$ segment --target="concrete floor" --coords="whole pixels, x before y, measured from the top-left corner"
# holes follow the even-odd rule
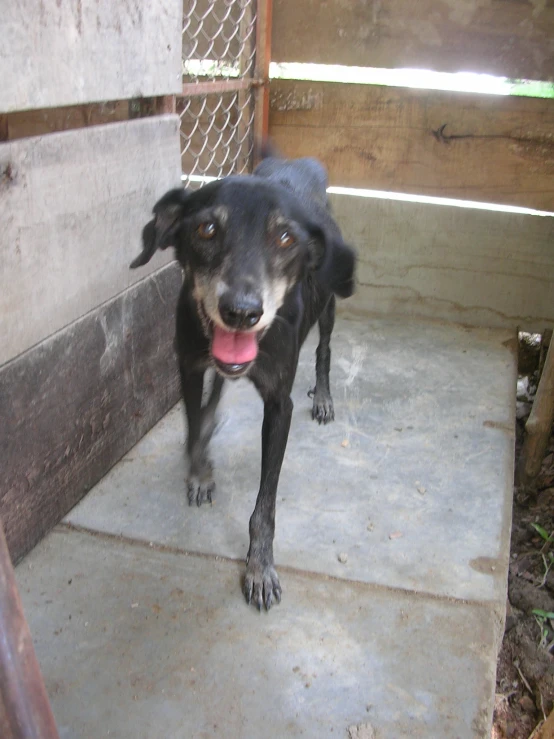
[[[340,317],[333,342],[332,382],[336,423],[320,428],[311,419],[307,390],[313,385],[315,334],[303,350],[293,396],[295,411],[279,488],[275,554],[284,600],[267,615],[247,606],[239,590],[248,543],[248,522],[258,488],[262,404],[246,380],[229,384],[221,407],[221,426],[212,443],[218,489],[213,507],[188,508],[184,487],[184,427],[179,406],[168,414],[16,569],[24,603],[62,737],[189,738],[327,737],[457,739],[488,736],[492,709],[497,648],[501,635],[506,590],[511,504],[516,363],[511,332],[396,319]]]

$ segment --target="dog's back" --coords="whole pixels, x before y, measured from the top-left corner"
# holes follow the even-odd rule
[[[254,175],[262,177],[270,181],[278,183],[297,194],[305,203],[314,203],[326,209],[328,205],[326,189],[328,184],[327,173],[323,166],[317,159],[308,157],[291,160],[284,159],[271,154],[264,158],[254,171]]]

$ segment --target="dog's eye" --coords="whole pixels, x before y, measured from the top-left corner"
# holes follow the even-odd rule
[[[283,231],[279,236],[277,240],[277,245],[282,248],[286,248],[291,246],[295,241],[295,239],[291,233],[287,231]]]
[[[215,223],[209,221],[200,224],[197,229],[197,232],[200,237],[205,240],[210,240],[214,238],[216,234],[217,230]]]

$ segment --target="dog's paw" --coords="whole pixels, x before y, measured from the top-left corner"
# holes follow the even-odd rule
[[[312,419],[317,421],[320,424],[326,424],[335,420],[333,401],[330,394],[325,394],[314,391],[310,391],[309,396],[313,396]]]
[[[264,606],[268,611],[275,602],[280,603],[282,591],[278,576],[273,565],[263,565],[251,559],[247,562],[246,573],[244,583],[244,592],[246,600],[248,604],[252,603],[261,611]]]
[[[211,476],[203,477],[195,475],[190,475],[187,481],[187,494],[189,505],[192,506],[195,502],[199,507],[205,502],[212,504],[212,500],[215,489],[215,482]]]

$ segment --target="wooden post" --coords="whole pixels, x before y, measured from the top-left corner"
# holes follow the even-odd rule
[[[8,114],[0,114],[0,142],[8,141],[9,137],[8,118]]]
[[[26,622],[3,529],[0,522],[0,736],[4,739],[58,739],[58,734],[34,649],[30,632]]]
[[[255,97],[254,138],[254,167],[261,159],[261,146],[268,135],[269,125],[269,68],[271,57],[272,0],[258,0],[257,9],[256,40],[256,65],[255,76],[260,83],[256,90]]]
[[[554,419],[554,342],[550,342],[542,374],[534,401],[531,413],[527,421],[525,429],[525,438],[521,455],[518,476],[518,485],[529,486],[539,473],[550,436]]]
[[[253,110],[253,101],[251,97],[253,88],[251,82],[255,78],[256,70],[252,65],[257,62],[257,21],[254,21],[254,15],[255,1],[251,0],[245,7],[245,11],[240,24],[240,31],[239,36],[241,40],[245,39],[244,48],[239,57],[239,79],[249,85],[237,91],[237,115],[235,137],[237,153],[233,174],[238,174],[244,171],[251,171],[253,160],[251,154],[252,138],[249,130],[251,117]],[[248,32],[255,22],[256,33]],[[257,113],[254,109],[254,118]]]

